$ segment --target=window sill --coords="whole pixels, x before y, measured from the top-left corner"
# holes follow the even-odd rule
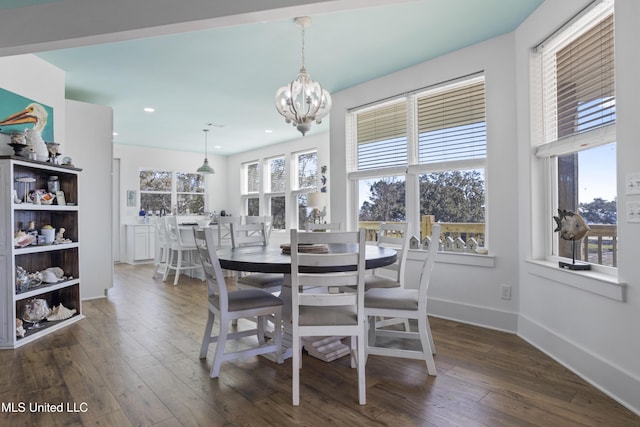
[[[492,268],[495,267],[495,257],[492,255],[484,255],[465,253],[457,253],[453,252],[439,251],[436,259],[436,263],[464,265],[478,267]],[[425,258],[428,251],[417,249],[409,249],[408,252],[407,259],[414,260],[424,261]]]
[[[529,274],[536,276],[579,289],[621,302],[626,302],[626,284],[618,281],[616,277],[595,271],[575,271],[559,268],[557,262],[546,260],[526,260],[531,266]]]

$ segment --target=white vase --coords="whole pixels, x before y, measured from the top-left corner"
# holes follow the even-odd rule
[[[40,131],[31,129],[25,130],[27,144],[30,146],[32,151],[36,153],[36,159],[40,161],[47,161],[49,157],[49,153],[47,147],[42,138]]]

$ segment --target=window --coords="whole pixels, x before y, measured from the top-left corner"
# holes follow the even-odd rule
[[[161,212],[170,213],[172,204],[172,181],[173,173],[168,171],[142,170],[139,172],[140,204],[141,208],[148,212],[160,214]]]
[[[317,191],[318,185],[318,154],[316,149],[310,149],[303,151],[281,155],[245,163],[243,167],[243,210],[242,215],[269,215],[273,217],[272,230],[284,230],[290,227],[304,227],[307,212],[306,201],[308,192]]]
[[[197,173],[183,173],[179,172],[176,173],[177,195],[177,205],[178,213],[181,214],[204,213],[205,210],[204,195],[205,190],[204,185],[204,175]]]
[[[374,229],[380,221],[411,222],[413,233],[426,232],[425,221],[450,222],[451,238],[474,238],[479,242],[484,242],[485,200],[484,171],[487,154],[484,77],[480,75],[426,89],[371,107],[351,112],[349,142],[351,150],[349,179],[357,182],[358,194],[358,210],[360,226]]]
[[[178,214],[188,214],[205,213],[205,193],[204,174],[149,170],[141,170],[139,174],[140,196],[140,206],[148,212],[157,214],[164,213],[170,213],[174,211],[173,206]]]
[[[613,0],[597,2],[554,36],[537,48],[542,67],[541,75],[537,77],[542,83],[541,101],[544,113],[542,135],[536,154],[548,164],[549,177],[547,194],[553,195],[549,202],[555,212],[559,209],[580,213],[592,230],[579,244],[575,258],[615,268],[617,263],[616,159],[616,110],[614,56],[614,27]],[[556,232],[549,256],[572,258],[574,249],[572,242],[559,239]]]
[[[294,168],[297,172],[297,182],[296,189],[315,189],[317,185],[318,175],[318,168],[317,151],[312,151],[310,152],[298,153],[294,154]]]

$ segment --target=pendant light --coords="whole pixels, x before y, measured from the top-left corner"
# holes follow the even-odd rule
[[[207,135],[209,131],[209,129],[203,129],[203,131],[205,135],[205,156],[203,165],[198,168],[197,171],[198,173],[209,174],[214,174],[215,172],[213,168],[209,165],[207,157],[208,146],[207,145]]]
[[[275,102],[278,113],[282,115],[285,119],[286,123],[290,123],[294,126],[301,132],[303,136],[310,130],[313,121],[320,125],[322,118],[328,114],[331,108],[331,95],[327,90],[323,89],[321,85],[311,79],[305,67],[304,44],[305,29],[311,25],[311,18],[307,16],[294,18],[294,22],[301,28],[302,38],[302,65],[296,79],[287,85],[278,89],[275,96]]]

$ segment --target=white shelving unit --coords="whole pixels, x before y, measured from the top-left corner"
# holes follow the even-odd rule
[[[16,348],[83,318],[81,307],[79,267],[79,247],[78,224],[79,213],[78,196],[78,181],[80,169],[55,165],[14,156],[0,156],[0,349]],[[36,298],[46,300],[50,308],[62,304],[67,308],[76,310],[75,315],[68,319],[57,321],[42,320],[38,329],[27,329],[25,337],[18,337],[16,333],[16,319],[21,317],[25,304]],[[39,205],[28,203],[14,203],[13,190],[17,191],[18,198],[24,201],[25,187],[17,178],[33,178],[35,181],[29,185],[29,190],[46,189],[49,176],[58,176],[60,188],[64,193],[67,205]],[[30,221],[35,222],[35,227],[38,231],[44,224],[51,224],[55,229],[65,228],[64,237],[72,241],[69,243],[15,247],[14,242],[15,231],[27,229]],[[16,268],[19,266],[32,273],[51,267],[61,267],[67,279],[56,283],[35,285],[21,292],[16,287]],[[31,326],[28,322],[25,327]]]

